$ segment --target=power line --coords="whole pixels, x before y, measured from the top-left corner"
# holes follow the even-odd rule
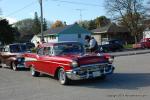
[[[77,5],[81,5],[90,6],[94,6],[95,8],[95,6],[99,7],[103,7],[101,5],[88,3],[78,2],[71,1],[61,0],[50,0],[53,1],[57,2],[55,1],[66,3]]]
[[[34,3],[35,5],[35,2],[31,2],[31,3],[15,11],[5,16],[8,17],[17,13],[33,5]]]

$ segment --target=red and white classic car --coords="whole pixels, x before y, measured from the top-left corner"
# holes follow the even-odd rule
[[[42,73],[47,74],[51,76],[55,77],[59,80],[61,84],[70,84],[68,83],[72,80],[77,80],[93,78],[98,77],[104,77],[108,74],[109,74],[113,73],[114,69],[113,62],[114,58],[107,54],[89,54],[85,53],[85,51],[83,45],[77,42],[62,42],[60,43],[44,43],[41,48],[37,51],[37,54],[33,53],[27,53],[23,56],[25,56],[25,66],[29,68],[30,66],[32,76],[39,76],[41,72]]]

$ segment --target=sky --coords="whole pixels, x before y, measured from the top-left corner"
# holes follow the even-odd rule
[[[72,24],[77,21],[82,20],[90,20],[95,18],[99,16],[106,15],[106,11],[104,5],[104,0],[43,0],[43,15],[47,20],[51,22],[55,22],[57,20],[66,21],[67,24]],[[11,22],[9,23],[13,23],[20,20],[28,18],[34,18],[34,13],[37,12],[38,12],[38,16],[40,17],[40,7],[39,0],[0,0],[0,7],[2,11],[2,16],[6,18]]]

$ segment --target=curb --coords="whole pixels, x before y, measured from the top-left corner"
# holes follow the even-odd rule
[[[129,51],[129,52],[115,53],[111,53],[109,54],[115,57],[125,56],[136,55],[145,54],[150,53],[150,51],[131,51],[133,52]]]

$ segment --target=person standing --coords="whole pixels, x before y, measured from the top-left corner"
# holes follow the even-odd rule
[[[98,44],[94,37],[93,37],[86,35],[85,38],[86,42],[87,41],[89,48],[87,48],[91,51],[89,52],[97,52],[98,50]]]
[[[42,45],[38,40],[37,45],[36,49],[37,48],[38,49],[42,47]]]

